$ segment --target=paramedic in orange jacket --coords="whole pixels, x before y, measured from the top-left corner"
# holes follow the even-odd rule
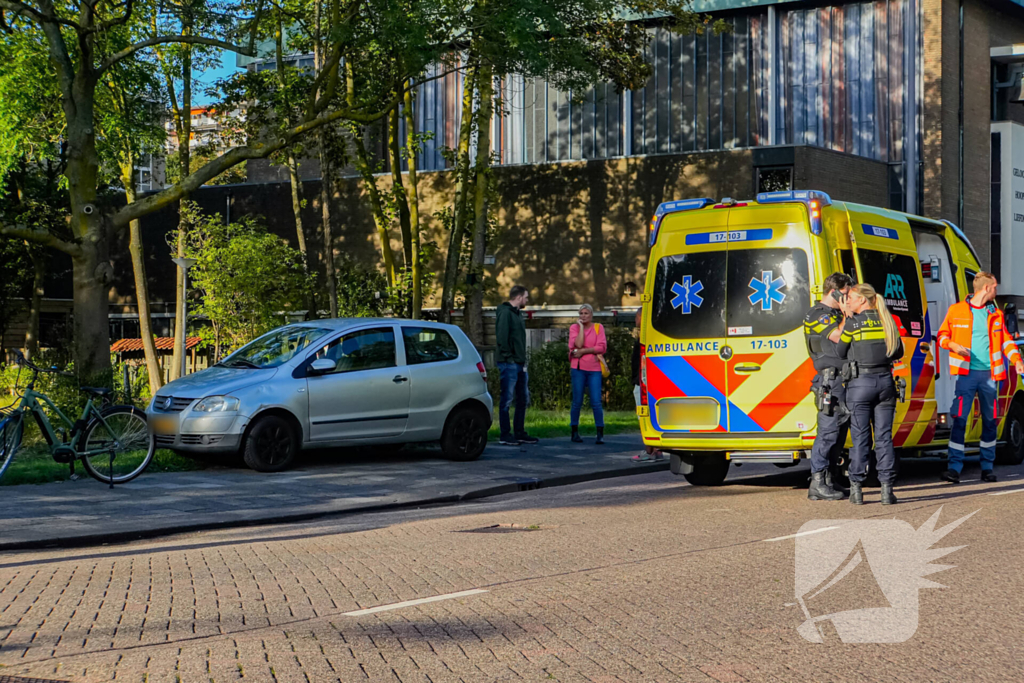
[[[948,453],[948,470],[941,475],[942,480],[959,484],[963,462],[966,425],[976,393],[979,398],[983,423],[980,447],[981,481],[995,483],[994,467],[998,422],[998,382],[1008,381],[1004,358],[1014,364],[1017,374],[1024,374],[1024,362],[1014,340],[1006,330],[1003,311],[994,304],[998,284],[994,275],[987,272],[978,272],[973,281],[974,295],[950,307],[938,333],[939,346],[950,351],[950,373],[957,377],[955,393],[951,410],[953,421]]]

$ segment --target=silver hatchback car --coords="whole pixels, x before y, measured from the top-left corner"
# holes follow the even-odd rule
[[[301,448],[361,445],[387,445],[439,441],[446,458],[468,461],[478,458],[485,448],[493,408],[480,355],[459,327],[425,321],[362,318],[313,321],[287,325],[263,335],[210,368],[167,384],[154,397],[146,413],[157,447],[192,453],[242,452],[246,465],[258,471],[278,471],[290,466]]]

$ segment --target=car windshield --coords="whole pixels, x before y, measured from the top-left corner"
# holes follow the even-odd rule
[[[255,340],[224,359],[219,365],[228,367],[251,368],[257,369],[278,367],[289,360],[316,340],[331,332],[331,328],[319,328],[295,325],[277,329]]]

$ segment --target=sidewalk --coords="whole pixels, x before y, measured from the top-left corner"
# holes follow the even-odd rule
[[[360,450],[312,451],[304,455],[301,467],[276,474],[261,474],[247,469],[215,468],[195,472],[151,474],[112,490],[90,478],[59,483],[0,487],[0,551],[55,546],[89,545],[207,529],[302,520],[339,513],[452,502],[537,488],[669,469],[666,461],[635,464],[629,459],[641,450],[639,434],[608,436],[606,445],[572,444],[568,438],[548,439],[535,446],[504,447],[492,442],[479,460],[467,463],[445,461],[437,448],[410,448],[395,454],[378,454],[371,448]]]

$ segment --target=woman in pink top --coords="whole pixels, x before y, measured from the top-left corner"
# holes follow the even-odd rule
[[[572,442],[583,443],[579,433],[579,418],[585,391],[589,394],[597,431],[596,444],[603,444],[604,425],[602,403],[602,376],[601,363],[598,357],[607,352],[607,342],[603,326],[593,323],[593,307],[585,303],[580,307],[578,322],[572,325],[569,332],[569,340],[572,395],[571,418]]]

